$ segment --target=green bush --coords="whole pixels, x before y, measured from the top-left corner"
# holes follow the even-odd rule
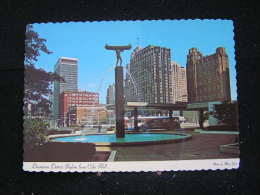
[[[224,102],[221,104],[215,105],[215,112],[213,113],[215,118],[216,118],[221,122],[225,124],[234,126],[238,126],[238,107],[237,102]]]
[[[41,145],[47,141],[47,123],[40,119],[25,119],[23,124],[24,146],[24,150],[27,151],[27,150],[31,150],[37,146]]]

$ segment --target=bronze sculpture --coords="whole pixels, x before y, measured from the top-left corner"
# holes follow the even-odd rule
[[[116,66],[122,66],[122,59],[120,53],[124,51],[124,50],[128,50],[131,49],[131,45],[130,44],[126,46],[110,46],[106,44],[105,47],[105,49],[110,50],[114,50],[116,53],[117,62],[116,60]]]
[[[106,44],[105,47],[105,49],[109,50],[113,50],[116,52],[117,62],[116,60],[115,75],[115,106],[116,126],[116,137],[119,138],[124,138],[125,136],[124,117],[124,101],[125,103],[124,96],[124,77],[123,72],[122,59],[120,53],[124,51],[124,50],[128,50],[131,49],[131,45],[130,44],[126,46],[110,46]]]

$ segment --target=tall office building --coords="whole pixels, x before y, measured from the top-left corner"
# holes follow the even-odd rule
[[[175,62],[171,62],[171,70],[172,78],[171,76],[172,82],[172,103],[181,102],[187,102],[187,85],[186,72],[186,68],[181,66]]]
[[[222,101],[230,101],[231,99],[230,89],[229,68],[228,56],[224,48],[219,47],[214,54],[208,56],[204,56],[195,48],[191,48],[187,57],[187,67],[186,65],[187,73],[187,79],[188,101],[190,103],[199,102]]]
[[[111,84],[113,85],[109,85],[109,87],[107,89],[106,103],[109,104],[115,104],[115,84]]]
[[[157,46],[152,46],[150,45],[144,48],[137,47],[132,53],[130,63],[127,68],[127,72],[125,84],[126,92],[126,101],[138,101],[152,103],[172,103],[171,75],[170,70],[171,58],[170,49]]]
[[[54,72],[56,73],[64,79],[64,81],[55,81],[54,83],[53,102],[53,114],[55,119],[59,119],[59,104],[60,94],[64,92],[65,91],[77,91],[78,89],[78,59],[74,58],[62,57],[60,58],[59,58],[54,68]]]

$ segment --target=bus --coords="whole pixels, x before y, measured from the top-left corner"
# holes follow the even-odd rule
[[[139,129],[168,129],[166,130],[178,129],[180,128],[180,124],[183,120],[183,118],[181,118],[178,116],[174,116],[171,118],[167,116],[139,116],[138,119],[138,125]],[[134,118],[132,117],[125,117],[125,128],[128,129],[133,129],[134,127]]]

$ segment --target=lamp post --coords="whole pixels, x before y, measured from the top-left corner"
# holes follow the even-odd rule
[[[77,114],[73,114],[69,113],[68,115],[69,121],[69,126],[71,126],[71,122],[73,118],[70,117]]]
[[[97,120],[98,123],[98,127],[99,125],[99,109],[97,112],[97,116],[98,122]]]
[[[70,114],[68,114],[68,124],[69,128],[71,125],[70,118]]]
[[[100,113],[104,113],[106,111],[102,110],[100,111],[98,111],[98,131],[100,132],[101,131],[100,120]]]

